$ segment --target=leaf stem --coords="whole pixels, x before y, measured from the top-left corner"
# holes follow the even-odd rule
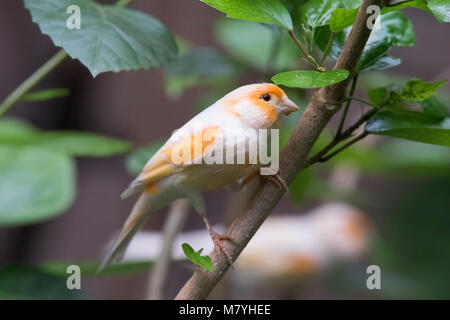
[[[68,57],[68,55],[65,50],[61,50],[51,58],[43,65],[32,74],[10,94],[0,105],[0,117],[10,110],[26,93],[38,83],[61,63]],[[119,7],[123,7],[129,4],[133,0],[120,0],[115,3]]]
[[[352,100],[357,101],[362,103],[373,107],[378,108],[379,106],[367,101],[354,97],[350,94],[351,95],[346,98],[348,100]]]
[[[296,37],[292,30],[288,30],[289,35],[300,50],[302,54],[305,58],[308,63],[317,71],[323,71],[314,59],[306,50],[300,42]]]
[[[123,7],[127,6],[132,0],[118,0],[115,5],[122,8]]]
[[[340,147],[331,153],[319,159],[318,162],[325,162],[329,160],[336,155],[349,147],[359,141],[366,137],[369,133],[366,131],[364,131],[364,132],[352,139],[345,144]]]
[[[343,113],[339,124],[338,129],[336,133],[336,137],[339,137],[341,134],[349,108],[352,100],[350,99],[348,99],[343,111]],[[351,89],[350,87],[349,95],[352,97],[355,91],[356,85],[358,78],[358,74],[356,74],[352,80]]]
[[[63,61],[68,57],[67,53],[63,50],[61,50],[56,54],[30,76],[21,84],[1,103],[0,108],[0,117],[2,116],[9,110],[33,87],[39,82],[49,73],[53,70]]]
[[[407,1],[402,1],[394,3],[390,3],[393,1],[388,1],[388,4],[387,2],[386,7],[392,7],[406,3],[413,1],[411,0],[405,0]]]
[[[313,164],[319,162],[323,162],[331,158],[328,156],[334,153],[327,155],[329,151],[330,151],[340,143],[350,137],[354,132],[356,130],[364,123],[368,120],[374,115],[378,112],[378,109],[372,109],[367,112],[351,126],[341,134],[337,136],[326,146],[320,151],[313,156],[308,159],[306,167],[308,167]],[[352,144],[364,138],[367,134],[356,141],[352,142]]]
[[[315,28],[313,26],[310,34],[309,48],[309,52],[313,53],[314,41],[315,32]]]
[[[336,34],[333,32],[331,35],[326,47],[322,58],[320,62],[320,66],[324,67],[323,66],[323,62],[324,63],[329,53],[335,38]]]

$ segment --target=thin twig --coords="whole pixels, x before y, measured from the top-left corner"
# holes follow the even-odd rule
[[[367,112],[351,126],[346,130],[338,136],[337,136],[326,146],[321,150],[314,155],[310,157],[307,161],[306,167],[308,167],[312,164],[318,162],[324,162],[320,160],[327,156],[327,153],[330,151],[340,143],[345,140],[352,136],[353,133],[364,123],[368,120],[374,115],[378,112],[378,109],[372,109]]]
[[[116,2],[116,6],[120,7],[124,7],[128,5],[132,0],[119,0]]]
[[[405,0],[407,1],[402,1],[394,3],[390,3],[390,0],[389,3],[385,6],[389,7],[393,7],[401,4],[407,3],[412,1],[414,0]]]
[[[349,108],[349,107],[351,103],[351,99],[348,99],[346,104],[339,124],[338,129],[335,136],[338,137],[340,136],[342,131]],[[352,81],[351,88],[349,94],[351,96],[353,96],[356,86],[358,77],[358,74],[356,74]]]
[[[169,268],[172,256],[171,255],[173,244],[176,237],[183,227],[188,216],[188,210],[190,206],[189,201],[185,199],[181,199],[173,202],[170,207],[167,219],[163,229],[163,245],[159,256],[150,275],[148,293],[147,298],[150,300],[159,300],[163,298],[163,287],[167,280]]]
[[[290,183],[298,173],[306,167],[308,156],[312,147],[325,127],[333,116],[340,108],[345,95],[346,88],[354,75],[356,66],[372,30],[367,27],[367,20],[370,15],[366,12],[369,5],[385,6],[386,0],[363,0],[353,27],[345,43],[334,69],[345,69],[350,72],[350,76],[342,82],[316,90],[298,123],[286,146],[280,156],[280,176],[286,183]],[[227,233],[233,241],[224,244],[225,248],[234,261],[239,255],[284,194],[283,190],[271,183],[263,182],[249,202],[245,210],[234,220]],[[227,259],[222,253],[212,252],[210,256],[216,271],[210,272],[202,270],[196,270],[177,295],[175,299],[204,299],[222,278],[230,266]]]
[[[289,35],[300,50],[302,54],[305,58],[308,63],[317,71],[323,71],[317,63],[306,50],[300,42],[296,37],[292,30],[288,30]]]
[[[352,100],[357,101],[362,103],[373,107],[378,108],[379,106],[367,101],[351,96],[353,95],[351,94],[345,99],[350,100]]]
[[[1,103],[0,108],[0,117],[4,115],[8,111],[32,88],[44,78],[48,74],[53,70],[63,61],[68,57],[67,53],[63,50],[61,50],[38,69],[20,85]]]
[[[309,161],[308,162],[308,166],[318,162],[325,162],[329,160],[338,154],[352,145],[366,137],[369,133],[365,131],[349,141],[334,151],[322,157],[315,157]]]
[[[364,132],[352,139],[342,146],[337,149],[331,153],[322,158],[322,161],[327,161],[339,153],[352,145],[366,137],[369,133],[366,131],[364,131]]]
[[[31,89],[35,86],[66,59],[68,55],[65,50],[61,50],[51,58],[38,69],[13,91],[0,105],[0,117],[10,110],[14,105],[18,103],[23,96]],[[129,4],[133,0],[120,0],[115,3],[119,7],[124,7]]]
[[[323,66],[323,65],[329,53],[336,35],[334,32],[331,35],[326,47],[323,54],[322,58],[320,62],[320,66],[324,67]]]

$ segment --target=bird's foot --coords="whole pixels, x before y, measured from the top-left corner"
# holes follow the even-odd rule
[[[265,175],[262,177],[266,178],[276,185],[277,187],[286,192],[288,192],[289,188],[285,181],[283,179],[280,175],[280,174],[279,170],[278,172],[272,175]]]
[[[233,261],[229,253],[222,242],[225,241],[233,242],[233,238],[231,236],[224,234],[220,234],[214,231],[211,231],[210,234],[214,244],[214,250],[218,249],[219,253],[219,254],[223,254],[226,258],[231,267],[233,263]]]

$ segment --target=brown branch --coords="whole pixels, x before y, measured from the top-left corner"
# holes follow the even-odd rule
[[[312,164],[319,162],[323,162],[329,159],[326,155],[330,151],[336,146],[343,141],[352,136],[353,133],[364,123],[369,119],[376,113],[378,112],[378,109],[372,109],[367,112],[351,126],[341,134],[335,136],[335,138],[326,146],[316,154],[308,159],[305,167],[309,167]],[[363,139],[367,134],[362,137]]]
[[[308,161],[307,166],[309,166],[315,163],[321,162],[325,162],[329,160],[344,150],[361,140],[366,137],[369,133],[368,132],[364,132],[349,141],[331,153],[328,154],[321,157],[315,157],[309,160]]]
[[[336,133],[336,137],[338,137],[340,136],[344,126],[346,118],[350,105],[352,101],[351,99],[348,99],[343,112],[338,128]],[[352,80],[351,89],[350,87],[349,95],[352,97],[355,91],[358,77],[358,74],[356,74]]]
[[[363,0],[357,18],[334,69],[346,69],[350,71],[350,76],[344,81],[315,91],[313,96],[295,129],[287,145],[280,156],[280,176],[289,184],[299,172],[304,169],[307,163],[307,157],[313,145],[330,119],[340,108],[348,85],[355,73],[355,68],[371,32],[366,23],[368,16],[366,8],[370,5],[384,6],[386,0]],[[235,242],[225,244],[227,250],[231,257],[235,260],[284,194],[284,190],[278,188],[272,183],[267,181],[260,186],[251,199],[243,213],[235,219],[227,233]],[[176,299],[204,299],[216,285],[230,266],[225,256],[212,252],[211,256],[215,270],[214,272],[197,269],[178,294]]]

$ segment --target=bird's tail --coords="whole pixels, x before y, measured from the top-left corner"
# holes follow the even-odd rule
[[[121,260],[131,240],[136,233],[142,225],[149,217],[154,210],[151,210],[151,204],[155,196],[147,192],[143,192],[135,204],[133,208],[131,213],[127,219],[123,227],[112,248],[102,261],[97,271],[97,273],[101,272],[103,269],[113,262],[116,262]]]

